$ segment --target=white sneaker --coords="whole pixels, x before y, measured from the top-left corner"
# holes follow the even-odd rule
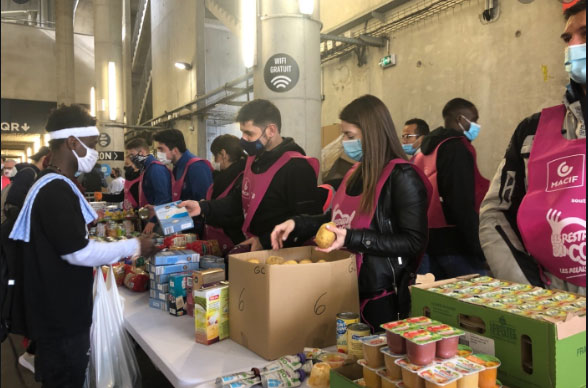
[[[20,365],[29,370],[33,373],[35,373],[34,362],[35,356],[36,355],[25,352],[24,354],[20,356],[18,360]]]

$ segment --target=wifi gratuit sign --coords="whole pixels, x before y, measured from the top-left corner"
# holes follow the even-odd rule
[[[291,90],[297,83],[299,79],[299,68],[297,62],[289,55],[281,53],[282,54],[276,54],[269,58],[264,67],[264,77],[265,83],[269,89],[275,92],[285,92]]]

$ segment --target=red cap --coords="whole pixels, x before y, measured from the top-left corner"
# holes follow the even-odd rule
[[[562,0],[562,10],[564,11],[573,6],[577,4],[580,0]]]

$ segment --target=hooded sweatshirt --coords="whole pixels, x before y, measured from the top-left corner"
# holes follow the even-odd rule
[[[485,261],[481,247],[478,233],[479,225],[479,216],[475,204],[475,195],[474,160],[472,155],[459,138],[443,143],[438,152],[436,164],[438,173],[437,177],[439,192],[443,200],[442,205],[444,214],[448,224],[454,226],[429,230],[429,245],[426,252],[431,256],[448,255],[460,255],[476,257],[480,262]],[[448,138],[465,136],[462,131],[440,127],[433,131],[422,140],[421,151],[426,155],[430,155],[441,142]]]

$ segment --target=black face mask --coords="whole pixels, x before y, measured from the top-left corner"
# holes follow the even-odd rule
[[[144,168],[145,162],[148,156],[145,156],[137,154],[130,156],[130,158],[131,162],[140,169],[142,169]]]
[[[116,175],[112,174],[110,174],[110,176],[112,179],[116,179]]]
[[[140,171],[136,171],[130,166],[128,166],[124,168],[125,178],[127,180],[133,180],[139,177],[140,175]]]

